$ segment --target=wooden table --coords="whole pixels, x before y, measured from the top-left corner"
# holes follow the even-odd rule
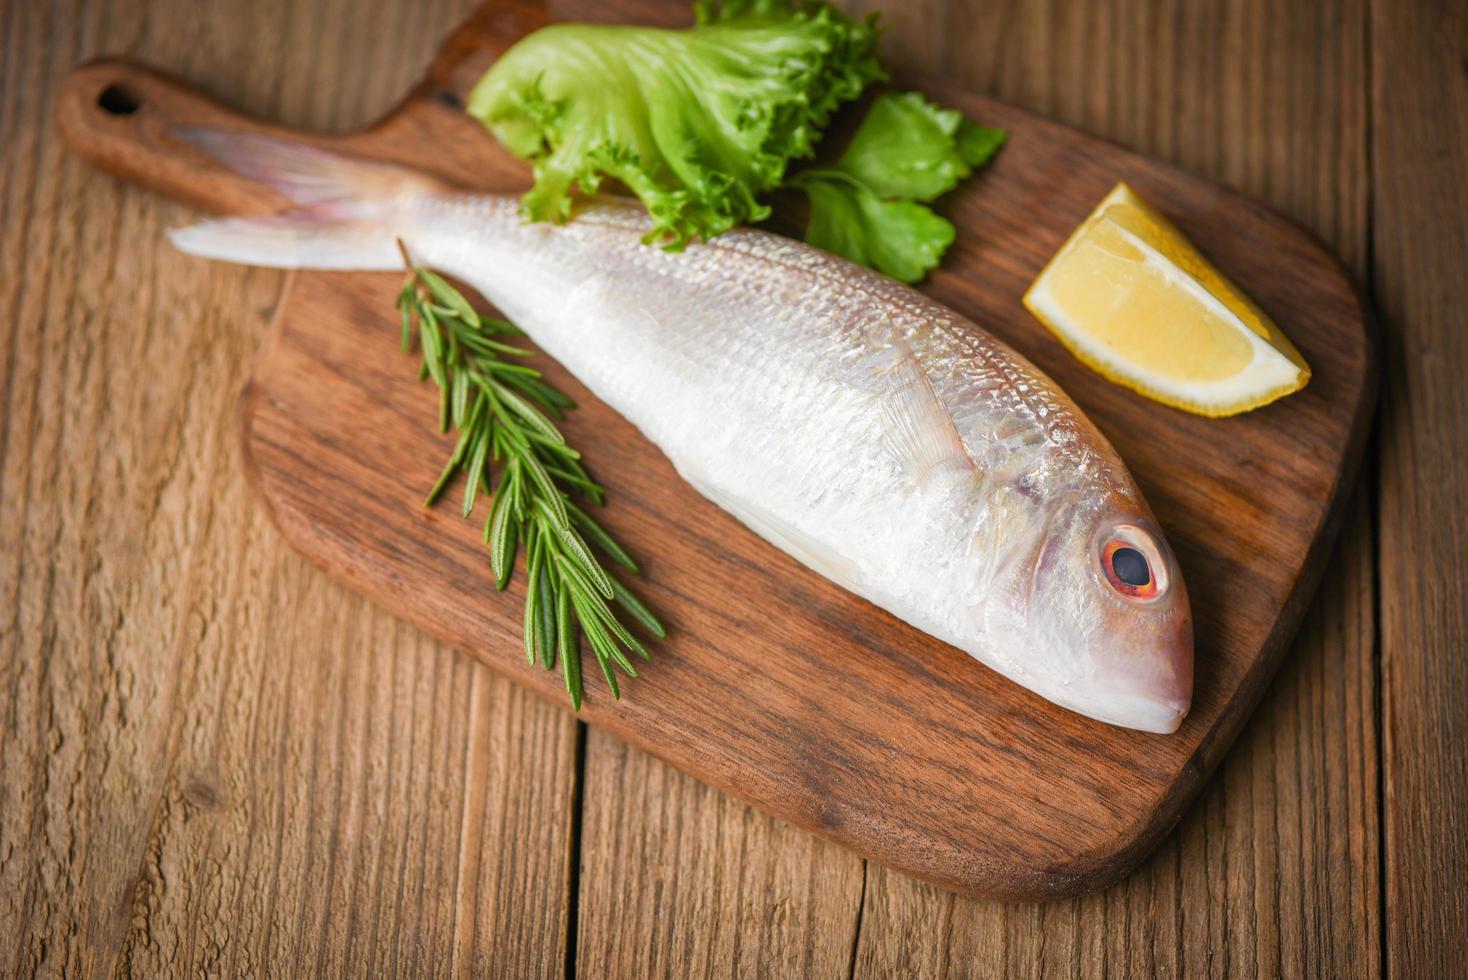
[[[164,66],[241,107],[298,126],[346,130],[380,115],[409,85],[472,0],[338,0],[197,5],[189,0],[11,0],[0,12],[0,560],[0,973],[296,975],[875,976],[1130,975],[1439,976],[1461,970],[1468,941],[1468,517],[1468,91],[1468,6],[1460,2],[1115,0],[1095,4],[887,0],[889,54],[1252,192],[1309,226],[1342,256],[1380,312],[1387,366],[1382,416],[1334,566],[1272,691],[1205,795],[1142,870],[1109,892],[1043,906],[962,900],[883,869],[741,805],[525,694],[335,585],[289,551],[250,496],[237,459],[234,400],[282,291],[280,274],[197,262],[168,249],[161,231],[192,219],[190,210],[95,174],[63,153],[52,114],[57,79],[87,56],[123,52]]]

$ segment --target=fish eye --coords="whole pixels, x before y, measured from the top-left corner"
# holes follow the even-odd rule
[[[1102,576],[1112,590],[1127,599],[1140,602],[1151,602],[1165,594],[1169,580],[1168,566],[1161,549],[1151,534],[1143,528],[1133,525],[1117,525],[1103,535],[1098,557]]]
[[[1126,585],[1141,589],[1151,584],[1151,573],[1145,557],[1137,550],[1123,545],[1111,553],[1112,571],[1116,578]]]

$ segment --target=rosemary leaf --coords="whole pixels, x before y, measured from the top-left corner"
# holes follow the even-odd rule
[[[566,460],[575,460],[580,458],[580,453],[563,442],[550,439],[537,430],[529,429],[523,431],[524,436],[531,442],[538,444],[546,450]]]
[[[520,395],[506,388],[498,393],[500,397],[516,415],[529,425],[531,429],[556,444],[565,444],[565,438],[552,421]]]
[[[616,620],[615,616],[605,602],[596,604],[590,604],[592,613],[612,636],[618,640],[630,651],[636,653],[646,659],[651,659],[645,647],[624,627]]]
[[[512,374],[535,378],[540,377],[540,371],[525,365],[496,361],[488,361],[482,366],[487,370],[497,374]]]
[[[531,451],[522,457],[525,471],[540,492],[535,497],[537,503],[549,509],[552,522],[556,527],[565,527],[568,523],[568,517],[565,510],[564,499],[559,489],[555,485],[543,462]],[[511,433],[520,439],[527,448],[530,444],[520,433]]]
[[[413,308],[412,301],[412,286],[408,283],[400,293],[397,305],[401,311],[401,348],[404,353],[411,351],[412,341],[412,312]]]
[[[546,471],[555,478],[571,484],[594,498],[603,490],[600,486],[569,471],[560,467],[547,464]]]
[[[462,509],[462,515],[466,520],[472,512],[481,480],[485,472],[487,457],[491,440],[489,430],[481,430],[472,449],[467,467],[468,479]]]
[[[513,508],[510,504],[512,495],[503,484],[495,496],[489,521],[489,543],[492,569],[495,575],[497,590],[502,591],[507,587],[513,567],[514,558],[517,546],[517,523],[512,519]]]
[[[509,321],[497,318],[481,317],[481,321],[485,328],[494,332],[516,336],[524,336],[524,331]]]
[[[557,528],[564,554],[575,563],[593,585],[596,591],[608,599],[614,598],[609,577],[580,536],[568,523]]]
[[[505,377],[506,382],[515,387],[534,400],[549,412],[559,417],[564,417],[564,412],[576,407],[574,401],[548,385],[541,378],[522,375],[515,377]]]
[[[566,588],[576,594],[581,594],[587,596],[598,596],[599,592],[597,588],[590,580],[578,564],[568,557],[558,554],[554,559],[558,574]]]
[[[424,363],[429,375],[441,389],[446,385],[446,376],[443,358],[443,343],[437,319],[427,306],[419,307],[420,342],[424,355]]]
[[[539,584],[540,595],[537,602],[540,633],[538,641],[543,669],[554,670],[556,659],[556,613],[557,597],[553,594],[552,577],[547,566],[543,566]]]
[[[580,660],[576,629],[572,621],[570,591],[562,587],[557,594],[557,638],[559,659],[568,694],[571,698],[574,711],[579,709],[582,697],[580,673]]]
[[[465,422],[469,406],[469,384],[468,375],[463,372],[455,372],[452,383],[452,390],[453,394],[451,419],[455,428],[461,431],[466,427]]]
[[[634,573],[638,573],[638,566],[628,553],[595,521],[579,507],[567,501],[566,507],[573,523],[588,537],[613,559]]]
[[[647,630],[659,639],[666,637],[666,631],[660,620],[624,585],[614,577],[610,578],[618,604]]]
[[[419,268],[417,272],[419,281],[423,283],[438,302],[456,313],[460,319],[473,326],[478,326],[480,322],[478,314],[461,294],[447,283],[441,276],[429,269]]]
[[[536,585],[539,569],[532,565],[527,577],[529,581],[526,591],[524,604],[522,629],[524,650],[527,663],[534,665],[536,660],[534,642],[534,634],[537,622],[536,605],[540,596]]]
[[[586,610],[584,614],[578,612],[582,628],[594,648],[601,648],[599,655],[602,659],[609,660],[619,667],[630,677],[636,677],[636,670],[606,629],[602,618],[597,612],[590,601],[585,601]]]

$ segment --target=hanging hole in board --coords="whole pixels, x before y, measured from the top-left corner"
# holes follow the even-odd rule
[[[136,112],[140,106],[140,101],[132,92],[122,85],[114,83],[109,85],[98,95],[97,104],[104,112],[116,116],[127,116]]]

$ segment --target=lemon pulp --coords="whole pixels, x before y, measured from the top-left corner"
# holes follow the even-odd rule
[[[1256,408],[1306,385],[1310,372],[1301,355],[1268,317],[1189,243],[1181,233],[1123,184],[1119,184],[1080,226],[1041,273],[1024,297],[1025,306],[1084,362],[1113,381],[1166,404],[1203,415],[1224,416]]]

